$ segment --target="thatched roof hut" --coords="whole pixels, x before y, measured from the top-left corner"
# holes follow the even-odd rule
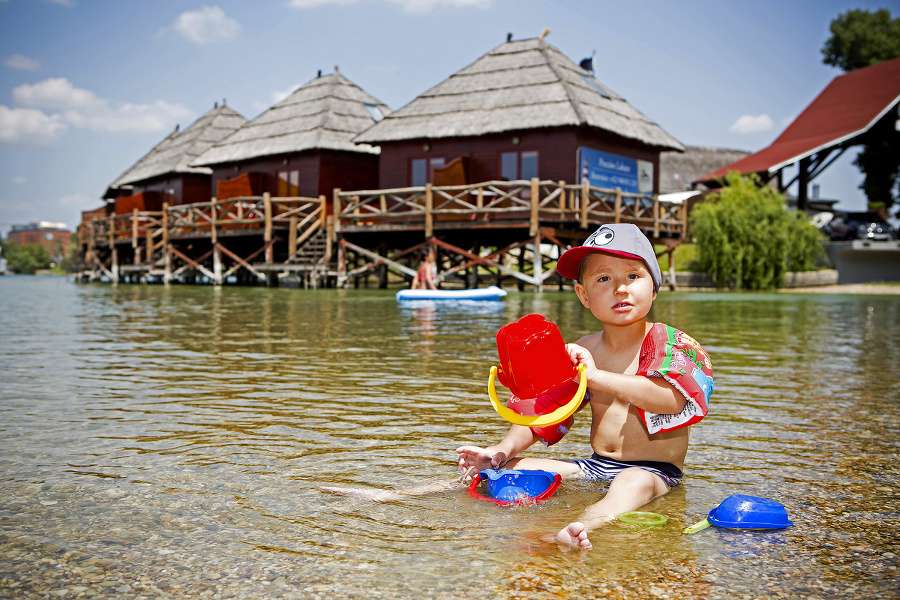
[[[205,152],[193,162],[193,166],[207,166],[240,162],[272,156],[319,150],[372,154],[378,154],[378,147],[354,144],[352,138],[391,112],[388,107],[340,74],[336,69],[334,73],[311,80]]]
[[[565,127],[595,128],[644,145],[667,150],[682,150],[683,146],[659,126],[548,43],[542,37],[503,43],[356,137],[354,141],[361,144],[378,144],[394,141],[467,137],[515,131]]]
[[[663,152],[660,156],[660,193],[679,192],[694,189],[694,182],[704,175],[748,156],[749,152],[739,150],[720,148],[687,146],[684,152]]]
[[[179,131],[178,127],[110,185],[111,189],[130,186],[156,178],[181,174],[197,174],[210,175],[212,171],[208,168],[194,166],[190,165],[199,155],[219,141],[231,134],[246,122],[245,118],[228,107],[223,103],[220,107],[217,103],[214,108],[199,118],[186,129]]]

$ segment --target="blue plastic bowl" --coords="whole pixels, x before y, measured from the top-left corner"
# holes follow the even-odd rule
[[[711,524],[721,527],[745,529],[773,529],[789,527],[794,524],[788,519],[787,511],[784,506],[773,500],[752,496],[736,494],[725,499],[720,505],[709,512],[708,519]]]
[[[490,496],[495,499],[504,501],[515,502],[525,498],[536,498],[547,491],[553,485],[556,474],[540,470],[520,470],[506,469],[500,470],[486,469],[479,472],[481,478],[487,481],[487,489]]]

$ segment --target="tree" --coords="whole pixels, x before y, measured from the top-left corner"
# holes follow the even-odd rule
[[[772,289],[782,286],[786,272],[812,270],[823,251],[821,234],[816,227],[809,223],[801,211],[787,211],[786,198],[770,187],[761,185],[758,176],[743,177],[733,172],[726,177],[726,186],[720,191],[710,195],[691,212],[691,232],[696,243],[700,268],[711,275],[716,286],[722,288],[749,289]]]
[[[874,12],[858,9],[853,9],[833,19],[830,26],[831,35],[822,48],[823,63],[849,71],[872,65],[900,56],[900,18],[892,18],[887,8]],[[870,129],[863,142],[863,148],[854,162],[864,176],[864,182],[860,187],[865,193],[870,205],[882,205],[888,210],[895,204],[900,204],[900,141],[894,125],[897,115],[892,111]]]
[[[866,10],[853,9],[833,19],[830,26],[831,35],[821,50],[824,57],[824,64],[835,66],[846,72],[872,65],[900,56],[900,18],[892,19],[890,12],[885,8],[872,13]]]
[[[2,253],[7,262],[8,268],[16,273],[25,274],[33,274],[39,269],[48,269],[51,263],[51,259],[47,248],[40,244],[18,244],[11,242],[6,242],[2,244]]]

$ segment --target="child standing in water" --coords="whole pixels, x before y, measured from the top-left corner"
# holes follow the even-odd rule
[[[557,272],[576,281],[575,292],[582,304],[603,324],[602,330],[565,346],[574,365],[584,364],[590,396],[592,457],[567,460],[517,457],[520,453],[541,439],[547,446],[559,441],[572,425],[572,418],[556,426],[537,428],[513,425],[501,442],[488,447],[464,446],[457,449],[462,475],[473,476],[482,469],[500,467],[558,472],[564,477],[610,482],[607,494],[556,535],[558,543],[590,550],[588,532],[626,512],[636,510],[680,484],[689,440],[690,425],[705,417],[713,387],[711,359],[699,344],[689,336],[662,323],[652,323],[646,318],[661,284],[661,274],[651,243],[637,227],[628,223],[601,226],[583,245],[567,250],[558,261]]]
[[[425,255],[422,262],[419,267],[410,289],[425,289],[436,290],[435,279],[436,264],[434,251],[429,249]]]

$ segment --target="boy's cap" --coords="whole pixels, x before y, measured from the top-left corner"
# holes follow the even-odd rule
[[[613,255],[643,261],[647,267],[653,280],[654,291],[658,291],[662,281],[662,277],[653,247],[649,240],[635,224],[607,224],[602,226],[585,240],[583,245],[571,248],[564,252],[557,263],[557,270],[562,276],[578,281],[580,265],[587,256],[595,252],[602,252]]]

